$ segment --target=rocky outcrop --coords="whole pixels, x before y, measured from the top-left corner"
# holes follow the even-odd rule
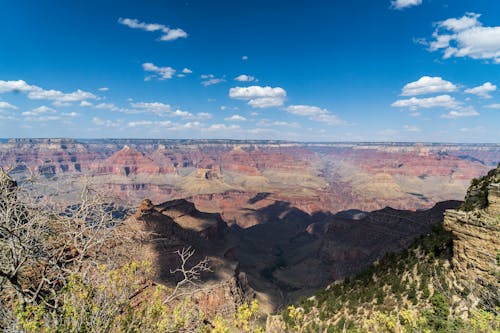
[[[126,176],[143,173],[150,174],[160,174],[160,166],[151,159],[146,157],[144,154],[126,145],[123,149],[117,152],[103,162],[98,164],[96,168],[98,174],[108,174]]]
[[[204,312],[209,317],[219,315],[227,318],[234,314],[236,310],[239,306],[255,297],[255,293],[249,285],[246,274],[239,272],[236,268],[234,276],[215,284],[196,293],[194,297],[196,301],[198,308]]]
[[[453,233],[454,238],[453,245],[453,256],[452,261],[454,269],[460,279],[461,284],[467,287],[471,285],[476,286],[470,290],[475,297],[475,301],[490,304],[500,304],[500,265],[499,261],[500,249],[500,167],[491,171],[486,176],[473,181],[467,193],[465,202],[460,210],[449,210],[445,212],[444,226]]]

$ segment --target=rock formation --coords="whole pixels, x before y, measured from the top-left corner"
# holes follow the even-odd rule
[[[475,297],[474,301],[484,303],[492,307],[500,305],[500,256],[500,164],[499,167],[491,171],[484,177],[473,180],[461,209],[445,211],[444,226],[453,233],[454,238],[453,245],[453,255],[452,262],[454,270],[464,286],[468,288]]]

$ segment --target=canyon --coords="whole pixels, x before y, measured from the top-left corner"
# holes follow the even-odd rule
[[[478,223],[476,215],[457,210],[472,179],[486,174],[500,159],[500,145],[419,144],[415,143],[309,143],[214,140],[103,140],[41,139],[12,139],[0,142],[0,164],[19,184],[36,177],[36,192],[68,204],[76,203],[82,186],[89,186],[106,195],[107,200],[121,207],[125,220],[116,232],[130,234],[131,244],[113,244],[126,261],[147,260],[152,262],[158,283],[175,285],[178,280],[171,272],[179,263],[174,251],[191,248],[196,252],[192,262],[208,257],[212,271],[203,273],[201,287],[192,297],[204,313],[231,315],[238,306],[252,299],[258,299],[264,312],[272,313],[335,282],[352,277],[368,268],[386,255],[406,249],[419,237],[430,233],[446,213],[445,226],[457,234],[457,272],[468,275],[465,262],[481,257],[468,258],[474,246],[487,237],[492,246],[483,262],[473,262],[483,280],[491,284],[491,255],[498,247],[491,231],[498,233],[498,228]],[[498,216],[498,184],[490,188],[488,200],[494,204],[480,214]],[[482,187],[467,194],[466,203],[480,201]]]
[[[483,175],[500,160],[500,144],[352,143],[311,143],[272,141],[202,140],[82,139],[8,139],[0,141],[0,166],[8,170],[19,181],[35,175],[41,184],[41,191],[67,201],[75,200],[83,183],[89,184],[109,196],[110,200],[129,208],[136,208],[144,197],[158,203],[185,197],[203,211],[219,213],[228,225],[235,224],[243,228],[266,222],[260,212],[262,208],[285,202],[309,214],[320,212],[334,213],[351,209],[371,211],[386,207],[414,210],[431,208],[437,202],[447,200],[461,200],[471,178]]]

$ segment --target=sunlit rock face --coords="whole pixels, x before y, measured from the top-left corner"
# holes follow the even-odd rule
[[[468,190],[462,209],[446,211],[444,222],[444,226],[454,234],[453,248],[453,267],[464,286],[472,284],[476,287],[471,291],[476,297],[476,302],[498,303],[500,299],[500,283],[498,277],[499,271],[500,235],[500,166],[488,172],[486,176],[474,180]]]

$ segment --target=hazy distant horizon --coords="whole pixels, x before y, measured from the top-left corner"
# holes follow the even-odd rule
[[[425,145],[475,145],[500,146],[500,142],[453,142],[421,141],[298,141],[288,140],[262,139],[251,139],[211,138],[145,138],[123,137],[87,137],[89,138],[77,137],[7,137],[3,138],[0,138],[0,143],[4,143],[10,140],[61,140],[88,141],[142,141],[169,141],[180,142],[184,141],[225,142],[233,142],[266,143],[285,143],[308,144],[366,144],[375,145],[379,144],[383,145],[387,144],[402,145],[416,145],[420,144]]]

